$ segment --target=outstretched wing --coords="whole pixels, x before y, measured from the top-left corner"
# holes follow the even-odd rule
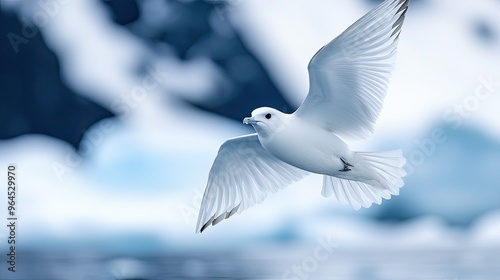
[[[398,39],[408,6],[409,0],[387,0],[360,19],[335,39],[318,51],[311,60],[308,67],[310,80],[310,87],[308,96],[295,114],[300,117],[314,122],[344,138],[354,140],[365,139],[372,135],[376,121],[380,113],[386,93],[395,58]]]
[[[257,134],[251,134],[245,136],[234,138],[227,141],[222,145],[211,169],[206,189],[202,201],[196,229],[197,234],[204,231],[209,225],[214,225],[236,213],[240,213],[244,210],[263,201],[269,193],[273,193],[304,177],[309,173],[281,161],[265,150],[259,142]]]

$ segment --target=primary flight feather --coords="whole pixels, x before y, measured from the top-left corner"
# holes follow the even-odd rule
[[[404,183],[402,179],[405,175],[403,167],[406,162],[400,150],[377,153],[364,153],[350,150],[345,141],[365,139],[373,134],[374,126],[382,108],[395,58],[399,36],[408,6],[409,0],[386,0],[317,52],[308,65],[310,86],[308,95],[300,107],[292,114],[286,114],[274,109],[265,107],[254,110],[252,116],[243,120],[244,124],[252,125],[257,133],[227,140],[221,147],[210,171],[207,185],[202,201],[196,229],[197,233],[202,232],[208,227],[263,201],[267,195],[281,189],[311,173],[324,175],[322,193],[325,197],[333,195],[341,204],[349,204],[355,209],[381,203],[383,198],[388,199],[397,194]]]

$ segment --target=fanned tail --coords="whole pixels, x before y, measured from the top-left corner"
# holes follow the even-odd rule
[[[392,195],[399,195],[399,190],[404,184],[403,178],[406,174],[404,167],[406,162],[401,150],[395,150],[386,152],[372,153],[356,152],[362,159],[375,176],[374,183],[370,184],[359,181],[343,179],[326,175],[324,176],[322,194],[323,196],[328,197],[333,194],[341,204],[348,204],[353,208],[357,210],[362,207],[366,208],[370,207],[373,203],[381,204],[382,198],[389,200]]]

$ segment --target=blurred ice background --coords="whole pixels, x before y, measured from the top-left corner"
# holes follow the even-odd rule
[[[252,131],[240,123],[256,107],[269,106],[291,113],[302,101],[308,90],[307,63],[315,52],[381,1],[270,0],[200,1],[149,0],[0,0],[0,186],[0,218],[6,222],[6,171],[10,162],[18,166],[18,261],[16,274],[6,271],[7,227],[0,226],[0,279],[440,279],[498,279],[500,254],[500,2],[495,0],[465,1],[439,0],[412,0],[402,33],[397,64],[374,139],[353,146],[359,149],[372,150],[403,148],[408,159],[408,177],[399,197],[357,212],[320,196],[321,176],[312,176],[268,198],[265,202],[198,235],[194,234],[197,213],[210,167],[222,141]],[[327,255],[318,259],[318,249]]]

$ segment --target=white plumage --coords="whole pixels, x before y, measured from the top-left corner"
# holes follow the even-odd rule
[[[324,174],[322,196],[334,195],[340,203],[349,204],[355,209],[381,203],[383,198],[390,199],[391,195],[397,195],[403,183],[405,161],[400,150],[378,153],[363,153],[350,150],[345,141],[365,139],[372,135],[376,121],[382,108],[395,58],[397,45],[409,0],[386,0],[317,52],[309,63],[310,88],[309,93],[301,106],[292,114],[286,114],[271,108],[258,108],[252,112],[252,117],[244,119],[244,123],[253,125],[257,133],[228,140],[222,145],[211,169],[195,232],[201,232],[208,227],[263,201],[267,194],[276,192],[310,173]]]

